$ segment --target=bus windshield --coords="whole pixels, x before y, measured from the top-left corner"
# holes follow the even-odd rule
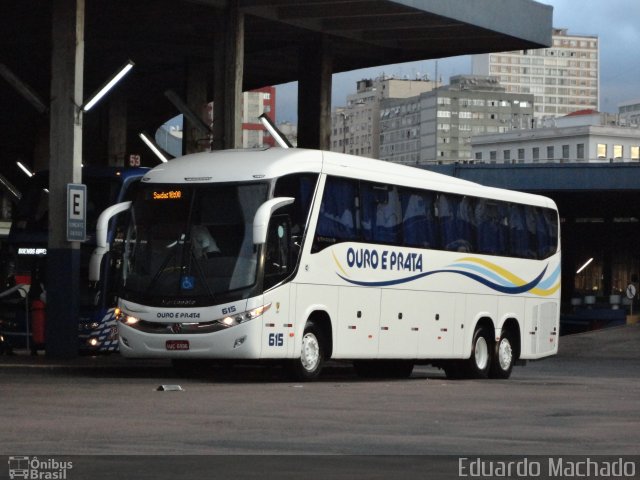
[[[192,300],[196,304],[211,304],[222,295],[249,288],[256,283],[257,255],[253,242],[253,220],[258,207],[267,200],[269,184],[265,183],[213,184],[189,185],[142,184],[134,197],[128,226],[124,231],[121,274],[123,296],[156,304],[165,304],[173,298]]]

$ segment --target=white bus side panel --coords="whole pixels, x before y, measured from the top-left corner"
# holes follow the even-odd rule
[[[526,338],[525,323],[524,321],[525,317],[524,308],[525,310],[525,299],[522,297],[500,296],[498,300],[498,313],[499,317],[498,322],[495,326],[496,328],[495,337],[496,341],[500,337],[502,328],[505,322],[510,319],[515,319],[518,323],[520,331],[520,343],[522,346]]]
[[[333,358],[336,358],[337,331],[338,303],[338,288],[330,285],[324,285],[297,283],[295,291],[295,297],[292,297],[292,301],[295,305],[295,316],[291,319],[294,326],[293,358],[299,358],[302,346],[302,339],[305,325],[310,316],[316,311],[325,312],[331,321],[332,327]]]
[[[499,319],[496,328],[499,332],[506,320],[512,318],[518,321],[521,332],[524,328],[524,319],[525,297],[503,296],[498,297],[498,311]]]
[[[389,289],[382,291],[382,296],[379,335],[379,345],[378,358],[398,358],[415,359],[418,354],[418,347],[420,332],[424,323],[424,308],[427,303],[422,292]]]
[[[334,349],[334,358],[376,358],[378,353],[381,290],[377,288],[355,287],[339,287],[339,310],[337,322],[337,343]]]
[[[526,317],[525,324],[525,338],[522,347],[521,359],[536,359],[551,355],[556,354],[558,349],[559,323],[559,317],[558,313],[559,305],[557,301],[542,301],[534,299],[527,299],[525,306]]]
[[[286,358],[290,356],[289,353],[292,349],[293,338],[290,334],[294,334],[293,321],[291,320],[292,314],[291,292],[292,286],[289,282],[263,294],[265,305],[271,305],[265,313],[260,319],[255,321],[261,321],[263,328],[261,346],[262,344],[261,358]]]
[[[482,318],[486,318],[490,319],[495,328],[496,319],[498,318],[497,312],[498,306],[498,297],[494,295],[466,295],[465,301],[466,309],[465,316],[466,320],[464,329],[465,333],[463,349],[463,357],[468,359],[471,353],[472,339],[477,324]]]
[[[456,329],[456,311],[457,295],[445,293],[425,293],[420,294],[422,301],[422,321],[420,327],[420,336],[418,357],[422,359],[427,359],[451,357],[453,353],[454,349]]]

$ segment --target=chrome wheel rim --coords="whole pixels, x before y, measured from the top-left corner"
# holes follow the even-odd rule
[[[512,362],[513,356],[513,351],[510,342],[507,338],[503,338],[500,342],[498,350],[498,359],[500,367],[503,371],[507,371],[510,367]]]
[[[485,370],[487,367],[489,359],[489,351],[487,343],[484,337],[481,336],[477,338],[475,346],[475,361],[476,365],[479,370]]]
[[[303,336],[302,344],[301,363],[304,369],[309,372],[314,371],[318,366],[320,359],[320,350],[319,343],[315,335],[309,332]]]

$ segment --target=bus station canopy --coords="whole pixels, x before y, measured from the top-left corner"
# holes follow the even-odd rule
[[[225,27],[224,9],[235,2],[244,14],[244,89],[249,89],[297,80],[308,56],[322,38],[330,43],[333,73],[387,64],[486,52],[547,47],[551,41],[552,7],[529,0],[183,0],[85,0],[86,18],[85,24],[84,83],[85,97],[94,91],[129,58],[135,62],[135,69],[117,89],[126,97],[128,129],[135,130],[157,126],[177,113],[163,93],[169,88],[180,93],[186,88],[188,64],[213,64],[215,36]],[[52,1],[22,0],[4,8],[0,20],[1,65],[48,106],[50,100],[52,28]],[[29,160],[34,150],[47,148],[48,113],[34,108],[16,88],[0,75],[0,144],[3,158]],[[15,172],[14,161],[3,161],[2,173],[11,178]]]

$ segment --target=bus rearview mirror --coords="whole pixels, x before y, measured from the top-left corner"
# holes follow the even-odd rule
[[[274,211],[282,207],[290,204],[294,202],[294,197],[277,197],[263,203],[256,212],[253,222],[253,243],[256,245],[265,244],[267,237],[269,220]]]
[[[127,201],[110,206],[102,212],[98,218],[96,228],[96,248],[92,254],[89,265],[89,280],[95,282],[100,281],[100,272],[102,260],[105,254],[109,251],[110,247],[108,241],[108,227],[110,219],[122,212],[128,210],[131,206],[131,201]]]

